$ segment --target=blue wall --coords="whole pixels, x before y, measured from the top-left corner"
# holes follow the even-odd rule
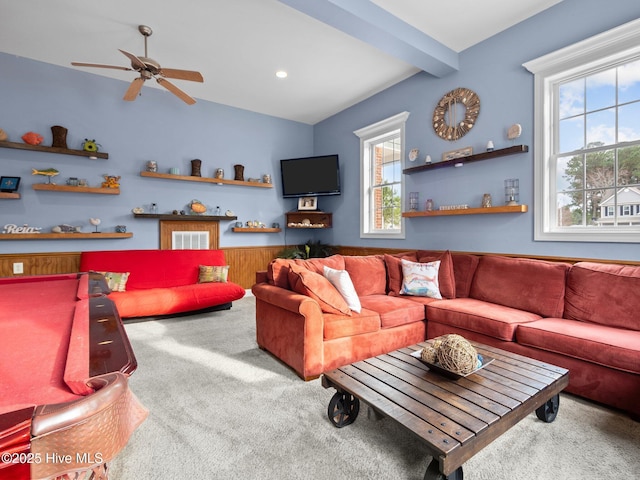
[[[54,66],[0,53],[0,127],[8,133],[9,141],[22,142],[20,137],[30,130],[45,136],[44,145],[50,146],[52,141],[51,125],[62,125],[68,129],[68,148],[80,149],[84,138],[95,139],[109,155],[109,160],[0,148],[0,175],[21,176],[21,200],[0,200],[0,230],[8,223],[41,227],[45,233],[58,224],[82,225],[84,232],[93,231],[88,218],[99,217],[102,222],[99,230],[113,232],[115,225],[124,224],[134,235],[132,239],[104,240],[32,240],[0,242],[0,253],[98,250],[158,247],[158,221],[146,219],[134,219],[130,209],[156,202],[161,213],[184,209],[192,199],[198,199],[214,209],[231,210],[243,221],[254,220],[284,224],[284,212],[294,208],[294,201],[282,199],[279,178],[279,159],[313,154],[313,127],[205,101],[189,106],[164,90],[145,87],[136,102],[121,101],[128,83],[68,68]],[[211,176],[217,167],[225,169],[225,178],[233,179],[233,164],[243,164],[245,179],[271,173],[275,186],[271,189],[152,179],[139,176],[147,160],[157,160],[160,172],[168,173],[169,167],[179,167],[182,174],[190,175],[190,159],[202,159],[202,176]],[[121,175],[121,195],[105,195],[34,191],[30,185],[44,182],[43,176],[31,176],[31,168],[45,169],[50,167],[60,170],[60,175],[53,180],[63,184],[68,177],[86,178],[91,186],[99,186],[103,174]],[[297,239],[291,234],[251,234],[231,232],[232,222],[221,222],[220,246],[280,245]]]
[[[615,0],[604,3],[598,0],[566,0],[558,5],[461,53],[459,71],[440,80],[424,73],[418,74],[316,125],[314,131],[315,154],[337,152],[341,158],[345,187],[340,199],[321,199],[320,207],[334,212],[333,229],[323,233],[322,239],[328,243],[399,248],[421,248],[595,258],[640,260],[640,250],[636,244],[533,242],[533,76],[521,65],[527,61],[640,17],[640,3],[635,0]],[[524,214],[475,215],[406,219],[406,240],[359,239],[359,140],[353,131],[406,110],[411,113],[406,125],[406,147],[420,149],[420,163],[428,152],[435,161],[446,151],[471,146],[476,153],[485,151],[488,140],[492,140],[498,149],[512,145],[506,137],[506,128],[516,122],[522,125],[523,135],[516,141],[531,147],[528,153],[477,162],[458,168],[442,168],[405,176],[406,192],[419,191],[421,203],[430,197],[438,204],[466,204],[479,207],[483,193],[491,193],[495,205],[504,203],[504,178],[520,178],[520,202],[529,205],[529,212]],[[481,102],[480,116],[473,130],[457,142],[448,142],[436,137],[431,125],[433,108],[442,95],[457,87],[471,88],[479,95]],[[414,165],[405,159],[405,168]]]

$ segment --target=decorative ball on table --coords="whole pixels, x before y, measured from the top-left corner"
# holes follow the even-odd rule
[[[462,336],[455,334],[449,334],[444,337],[441,342],[437,351],[438,362],[443,368],[456,373],[464,375],[471,373],[478,367],[478,355],[476,349]]]

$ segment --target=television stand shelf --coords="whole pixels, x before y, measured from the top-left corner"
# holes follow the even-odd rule
[[[286,213],[286,222],[287,228],[309,229],[314,228],[332,228],[332,213],[317,211],[306,211],[294,211]]]

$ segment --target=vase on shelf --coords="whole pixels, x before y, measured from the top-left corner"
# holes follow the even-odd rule
[[[240,164],[235,164],[234,167],[235,175],[234,179],[237,181],[244,181],[244,166]]]
[[[193,159],[195,160],[191,160],[191,176],[201,177],[201,160],[197,159]]]

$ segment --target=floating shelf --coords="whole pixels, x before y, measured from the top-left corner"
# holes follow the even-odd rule
[[[243,227],[233,227],[232,230],[233,232],[246,233],[276,233],[281,232],[281,228],[263,228]]]
[[[117,239],[130,238],[134,235],[130,232],[124,233],[108,233],[99,232],[95,233],[30,233],[0,234],[0,240],[43,240],[80,239]]]
[[[305,229],[332,228],[332,213],[320,211],[306,211],[294,211],[285,213],[286,219],[286,224],[287,228]]]
[[[222,216],[200,215],[190,215],[159,214],[141,213],[134,213],[134,218],[139,218],[156,219],[163,220],[186,221],[224,221],[237,220],[237,216]]]
[[[147,177],[174,180],[188,181],[224,185],[224,184],[228,185],[245,186],[265,188],[273,188],[273,184],[269,183],[243,181],[213,178],[209,177],[203,177],[180,175],[169,174],[145,171],[141,171],[139,176]]]
[[[403,174],[411,174],[433,169],[451,166],[461,163],[463,164],[495,158],[503,156],[519,154],[528,152],[529,148],[525,145],[517,145],[510,147],[496,150],[489,152],[485,152],[455,159],[431,163],[409,168],[403,169]]]
[[[0,199],[18,199],[20,198],[20,194],[16,192],[0,192]]]
[[[420,217],[449,216],[458,215],[474,215],[489,214],[512,213],[524,213],[528,211],[528,205],[515,205],[513,206],[499,206],[493,207],[473,208],[449,210],[418,211],[414,212],[403,212],[401,216],[407,218]]]
[[[37,151],[58,154],[62,154],[89,157],[94,157],[102,159],[108,159],[108,153],[102,152],[90,152],[82,150],[67,149],[58,147],[49,147],[41,145],[32,145],[24,143],[0,141],[0,148],[7,148],[25,150]]]
[[[32,184],[33,190],[46,191],[52,191],[71,192],[80,193],[99,194],[120,195],[120,188],[110,188],[94,187],[78,186],[60,185],[45,183],[41,184]]]

